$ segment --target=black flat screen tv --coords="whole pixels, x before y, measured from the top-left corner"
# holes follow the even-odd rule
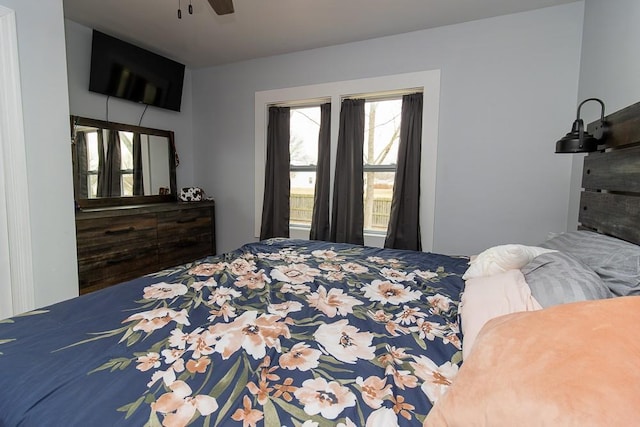
[[[185,65],[128,43],[93,29],[89,90],[94,92],[180,112]]]

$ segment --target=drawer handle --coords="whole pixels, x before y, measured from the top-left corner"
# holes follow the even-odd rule
[[[113,235],[124,234],[134,231],[135,231],[135,227],[131,227],[133,226],[130,227],[121,229],[110,230],[106,230],[105,233],[105,234],[109,235]]]
[[[131,256],[124,256],[119,258],[107,260],[106,264],[111,265],[120,264],[120,263],[132,260],[136,257],[133,255],[129,255]]]
[[[178,224],[182,224],[194,222],[198,219],[194,217],[194,218],[183,219],[179,219],[176,221]]]

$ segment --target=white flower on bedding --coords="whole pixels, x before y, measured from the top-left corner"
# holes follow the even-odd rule
[[[385,277],[388,281],[389,280],[396,282],[409,281],[414,282],[415,273],[408,273],[395,269],[385,267],[380,270],[381,275]]]
[[[219,306],[223,305],[227,302],[242,295],[239,291],[226,287],[219,287],[210,295],[207,304],[215,304]]]
[[[432,272],[428,270],[424,271],[420,270],[414,270],[413,273],[417,276],[423,279],[428,281],[438,277],[438,273]]]
[[[396,314],[395,322],[400,324],[405,325],[415,324],[419,318],[427,317],[427,314],[420,311],[419,309],[410,307],[404,304],[402,312]]]
[[[148,286],[143,289],[144,293],[143,298],[146,299],[170,299],[187,293],[188,289],[185,285],[180,283],[172,284],[162,282]]]
[[[346,387],[335,381],[327,382],[324,378],[306,379],[299,388],[295,391],[294,395],[304,406],[304,411],[309,415],[321,414],[323,418],[334,419],[347,407],[352,407],[356,405],[356,396]]]
[[[332,288],[327,292],[326,288],[322,285],[320,285],[317,292],[312,293],[307,296],[307,299],[309,306],[314,307],[323,312],[327,317],[332,318],[338,314],[344,316],[353,312],[353,306],[363,304],[361,301],[349,295],[344,293],[342,289]]]
[[[393,305],[397,305],[420,299],[422,293],[418,290],[413,290],[400,284],[376,279],[372,281],[372,283],[363,286],[365,296],[371,301],[379,301],[384,304],[388,303]]]
[[[296,285],[299,285],[313,281],[315,277],[321,274],[320,270],[311,267],[305,264],[290,264],[288,265],[280,265],[275,267],[271,272],[271,277],[282,282],[289,283]]]
[[[155,402],[151,403],[151,407],[154,412],[158,412],[165,414],[162,425],[168,427],[181,427],[186,426],[197,412],[202,416],[207,416],[214,412],[218,409],[218,404],[215,398],[207,395],[203,395],[191,396],[192,392],[191,388],[183,380],[177,380],[169,386],[171,391],[160,396]]]
[[[214,287],[218,285],[217,281],[215,279],[211,277],[205,281],[197,281],[191,284],[191,287],[197,291],[201,291],[204,287],[208,287],[209,288]]]
[[[398,418],[394,410],[390,408],[382,407],[372,412],[368,417],[366,421],[365,427],[378,427],[382,426],[387,427],[399,427]]]
[[[444,337],[445,333],[443,325],[438,323],[429,321],[422,319],[418,319],[416,326],[409,328],[413,332],[419,332],[419,337],[423,339],[427,339],[433,341],[437,337]]]
[[[300,302],[296,301],[287,301],[282,303],[276,304],[269,304],[267,310],[270,314],[274,314],[284,318],[290,313],[297,312],[302,310],[303,306]]]
[[[280,352],[280,343],[279,336],[290,338],[290,332],[288,327],[284,322],[280,322],[281,317],[276,315],[261,314],[259,317],[257,311],[253,310],[245,312],[230,323],[220,323],[209,327],[210,335],[215,342],[214,351],[222,355],[223,359],[227,359],[241,347],[256,360],[264,358],[266,354],[266,347],[273,348]]]
[[[367,332],[360,332],[359,329],[348,324],[348,320],[344,319],[330,324],[324,324],[320,325],[314,334],[315,340],[324,347],[327,352],[340,361],[347,363],[356,363],[357,359],[370,360],[374,358],[375,347],[372,346],[373,333]]]
[[[226,323],[232,318],[236,317],[236,308],[227,303],[224,303],[219,310],[212,310],[208,313],[212,314],[208,318],[209,321],[214,321],[218,317],[222,317]]]
[[[134,314],[130,316],[121,323],[124,323],[134,321],[139,321],[133,328],[134,332],[141,330],[148,333],[161,328],[168,324],[169,322],[174,321],[179,324],[186,325],[190,325],[188,318],[188,313],[185,308],[178,312],[169,308],[159,308]]]
[[[336,261],[336,262],[344,260],[344,257],[340,257],[335,251],[331,250],[315,250],[311,252],[314,257],[329,261]]]
[[[449,361],[439,366],[434,363],[431,359],[422,355],[420,356],[413,356],[415,362],[408,362],[413,368],[416,376],[423,380],[421,388],[432,403],[435,403],[446,391],[454,379],[458,372],[458,366]]]

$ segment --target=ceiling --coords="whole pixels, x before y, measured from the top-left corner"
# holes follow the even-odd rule
[[[453,24],[573,2],[577,0],[234,0],[235,14],[217,17],[206,0],[64,0],[64,13],[66,18],[91,28],[96,29],[186,64],[190,68],[199,68],[345,43]],[[178,19],[177,12],[180,4],[183,19]],[[193,15],[187,13],[190,2],[193,7]]]

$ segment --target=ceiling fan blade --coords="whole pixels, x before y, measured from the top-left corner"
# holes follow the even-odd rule
[[[222,15],[234,13],[234,9],[232,0],[208,0],[211,6],[218,15]]]

